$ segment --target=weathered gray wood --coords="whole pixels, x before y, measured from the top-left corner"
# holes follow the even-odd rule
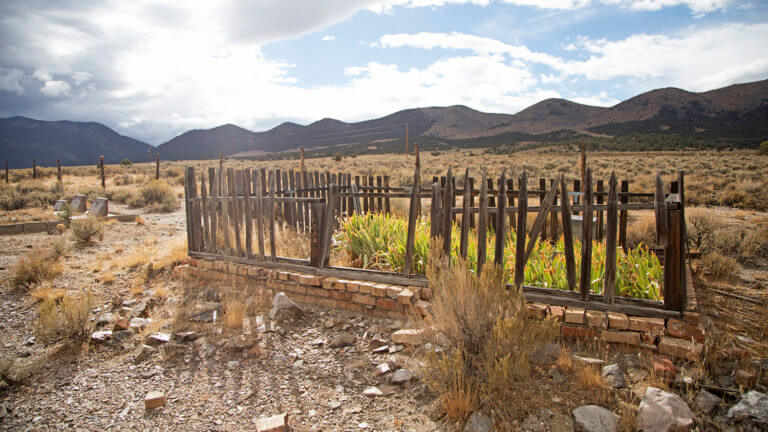
[[[209,216],[208,195],[206,185],[205,176],[201,172],[201,187],[200,194],[201,192],[200,208],[202,209],[203,223],[203,236],[204,250],[211,252],[214,251],[211,245],[210,238],[210,221]]]
[[[682,284],[682,270],[681,266],[682,258],[682,250],[680,241],[682,225],[681,216],[681,210],[677,209],[667,209],[667,216],[668,227],[667,234],[667,241],[664,252],[664,308],[670,310],[682,311],[685,307],[685,303],[681,301],[683,296],[680,292],[685,290]]]
[[[302,232],[307,232],[309,228],[309,222],[310,214],[309,205],[306,201],[301,203],[303,213],[302,220],[303,221]],[[309,194],[307,190],[305,190],[309,188],[308,181],[308,172],[302,169],[301,174],[301,179],[303,191],[301,195],[303,197],[309,197]]]
[[[470,229],[475,229],[477,224],[474,215],[476,211],[475,199],[475,195],[474,189],[475,179],[472,177],[469,178],[470,198],[470,220],[469,218],[470,225]]]
[[[680,250],[680,284],[681,288],[679,292],[679,296],[680,312],[684,311],[687,307],[686,271],[685,270],[685,259],[687,251],[687,234],[685,208],[685,193],[684,172],[679,170],[678,177],[679,197],[680,201],[679,205],[680,211],[680,232],[679,236]]]
[[[452,222],[452,212],[447,208],[452,204],[454,194],[452,168],[449,167],[446,178],[443,201],[444,205],[446,208],[443,214],[442,223],[443,249],[446,259],[450,260],[451,248]]]
[[[479,195],[479,204],[478,229],[477,240],[478,244],[477,249],[477,274],[480,274],[485,263],[487,251],[487,233],[488,229],[487,194],[488,187],[487,182],[487,174],[483,172]]]
[[[519,179],[518,211],[517,218],[515,256],[514,281],[514,285],[517,290],[521,290],[524,283],[525,256],[527,221],[527,207],[528,203],[527,180],[527,173],[525,170]],[[531,237],[530,242],[535,242],[535,238]]]
[[[415,242],[418,208],[420,203],[419,190],[418,186],[421,182],[420,171],[420,165],[417,158],[417,162],[415,166],[412,192],[410,200],[408,222],[405,260],[403,273],[405,277],[410,277],[413,262],[414,246]]]
[[[314,198],[315,191],[314,190],[315,188],[314,179],[311,172],[307,174],[308,188],[307,198]],[[312,203],[308,204],[309,212],[308,217],[306,222],[309,228],[310,234],[314,224],[312,218],[316,216],[312,209]]]
[[[561,212],[564,241],[564,252],[566,267],[566,273],[569,290],[574,291],[576,287],[574,247],[571,220],[570,201],[564,175],[561,174],[560,178],[561,198]]]
[[[294,201],[294,202],[287,202],[288,208],[287,213],[289,214],[288,221],[288,226],[293,229],[298,229],[298,203]],[[295,193],[298,186],[295,179],[296,179],[295,174],[293,170],[288,170],[287,173],[284,170],[283,175],[284,177],[283,184],[287,186],[292,192],[288,194],[293,197],[299,196]]]
[[[320,243],[320,256],[318,269],[328,266],[330,255],[330,250],[331,238],[335,221],[335,214],[338,195],[337,185],[332,182],[329,186],[329,196],[325,208],[325,215],[323,219],[323,231]]]
[[[367,176],[362,176],[362,181],[361,192],[369,192],[368,187],[368,180]],[[368,214],[369,212],[369,202],[367,197],[363,197],[363,210],[364,214]]]
[[[389,191],[390,186],[389,181],[390,177],[389,176],[385,176],[383,177],[384,183],[384,187],[387,194],[385,198],[385,208],[384,210],[387,215],[391,214],[390,198],[389,194],[390,190]],[[418,191],[419,187],[418,183],[416,186],[415,184],[415,190],[417,190],[417,194],[416,196],[418,200],[419,198]]]
[[[285,189],[289,189],[287,184],[283,184],[281,175],[281,171],[278,167],[275,171],[276,175],[275,177],[276,185],[276,197],[283,197],[287,196]],[[287,210],[286,212],[287,202],[282,205],[278,204],[276,211],[276,218],[282,222],[286,222]]]
[[[241,211],[240,199],[237,193],[237,185],[242,183],[242,171],[240,170],[235,171],[233,168],[228,168],[228,180],[233,206],[232,206],[234,213],[232,218],[234,231],[235,235],[236,251],[237,256],[243,256],[243,252],[241,236],[241,222],[242,218]]]
[[[256,223],[259,259],[264,260],[265,251],[264,242],[264,228],[263,224],[264,216],[263,193],[263,186],[264,180],[263,175],[263,171],[254,171],[254,192],[256,195]]]
[[[552,205],[557,193],[557,187],[552,187],[541,200],[541,208],[535,220],[530,233],[530,237],[528,243],[523,259],[523,265],[525,265],[530,257],[536,242],[539,232],[545,227],[549,210]]]
[[[275,183],[274,172],[270,170],[268,177],[268,198],[267,219],[270,241],[270,250],[271,258],[274,262],[277,257],[276,249],[275,228]]]
[[[218,226],[217,217],[217,207],[218,201],[216,197],[218,194],[215,168],[209,166],[208,173],[210,189],[210,199],[208,204],[210,217],[210,244],[211,246],[210,251],[214,253],[218,250],[217,235]]]
[[[495,210],[496,206],[496,202],[494,194],[498,193],[498,189],[494,189],[494,178],[487,178],[488,200],[488,208]],[[493,213],[489,213],[489,226],[496,227],[496,216],[495,212]]]
[[[313,202],[311,206],[310,237],[310,265],[316,267],[320,267],[320,253],[321,231],[320,233],[321,226],[320,222],[322,213],[325,207],[323,203]]]
[[[516,211],[510,211],[511,208],[516,208],[515,202],[515,198],[517,195],[519,203],[519,191],[514,191],[514,178],[507,179],[507,191],[508,201],[506,207],[509,213],[507,216],[509,219],[509,226],[511,230],[517,230],[517,218]]]
[[[419,286],[421,287],[428,286],[428,281],[424,276],[418,275],[412,275],[407,278],[399,274],[390,273],[374,270],[332,266],[320,268],[316,270],[317,275],[335,277],[340,279],[355,280],[363,280],[378,283],[407,286]]]
[[[193,167],[187,167],[186,172],[184,186],[185,198],[184,202],[185,206],[185,213],[187,229],[187,242],[189,251],[195,251],[195,247],[192,235],[193,230],[192,225],[191,205],[192,197],[190,191],[190,179],[194,174]]]
[[[662,246],[666,244],[667,238],[667,214],[665,204],[665,196],[663,188],[663,184],[660,173],[657,174],[655,182],[654,210],[656,226],[656,244]]]
[[[502,169],[501,176],[499,182],[499,188],[497,198],[497,207],[495,233],[494,263],[500,267],[503,273],[504,269],[504,252],[506,236],[506,207],[507,201],[506,190],[507,184],[506,173],[506,169]]]
[[[374,213],[377,212],[376,203],[375,199],[373,195],[369,195],[368,199],[369,203],[368,202],[370,212]],[[368,192],[376,192],[374,184],[374,177],[375,176],[372,175],[368,176]]]
[[[376,190],[379,194],[383,192],[382,185],[383,187],[383,181],[381,176],[376,176],[376,184],[377,186]],[[381,212],[380,213],[384,211],[383,205],[384,205],[382,196],[377,197],[377,204],[378,212]]]
[[[665,310],[657,307],[636,305],[624,303],[620,304],[612,304],[600,303],[596,301],[585,301],[574,298],[559,296],[554,293],[533,291],[529,291],[529,287],[524,287],[524,295],[527,301],[556,305],[622,313],[630,315],[659,318],[680,318],[681,314],[675,311]],[[568,294],[564,290],[563,293]]]
[[[592,220],[593,216],[592,205],[592,184],[591,169],[587,167],[583,189],[583,210],[582,223],[581,262],[580,289],[582,300],[586,300],[590,293],[591,282],[592,252]]]
[[[539,186],[540,192],[538,192],[539,198],[540,207],[543,207],[543,203],[546,197],[546,178],[539,178]],[[546,224],[543,224],[540,233],[540,237],[542,241],[547,239],[547,230]],[[534,234],[532,230],[530,237],[532,243],[535,238],[539,233]],[[543,221],[546,222],[546,219]]]
[[[557,243],[559,236],[557,216],[557,211],[554,209],[558,207],[557,200],[557,195],[559,188],[556,179],[550,179],[550,187],[555,189],[556,193],[552,206],[550,209],[550,221],[551,225],[550,230],[551,236],[553,243]]]
[[[460,249],[460,255],[462,259],[466,259],[468,250],[469,234],[470,221],[471,215],[470,211],[471,191],[469,181],[469,168],[466,168],[464,178],[464,184],[463,201],[462,203],[463,209],[461,226]],[[414,187],[414,191],[418,188]]]
[[[596,210],[597,218],[597,225],[596,236],[598,241],[602,241],[604,237],[604,210]],[[604,203],[604,184],[603,180],[597,180],[596,183],[597,192],[596,197],[597,204],[600,205]]]
[[[251,170],[247,167],[243,172],[244,207],[245,211],[245,216],[244,220],[245,226],[245,256],[249,258],[252,256],[252,226],[253,222],[252,215],[251,190]]]
[[[627,250],[627,243],[626,236],[627,228],[628,214],[627,210],[621,210],[619,216],[619,243],[623,250]],[[620,200],[621,204],[626,204],[629,202],[629,198],[627,194],[629,190],[629,184],[627,180],[621,180],[621,189]]]
[[[441,221],[442,221],[440,212],[441,208],[441,204],[440,183],[436,182],[433,182],[432,187],[432,193],[430,221],[431,221],[430,228],[430,238],[435,238],[441,234]]]
[[[219,170],[219,183],[220,187],[219,204],[221,208],[222,215],[221,219],[222,235],[224,237],[225,249],[226,253],[231,253],[232,246],[230,236],[230,225],[229,210],[230,208],[228,198],[228,188],[225,179],[225,172],[221,167]]]
[[[603,286],[603,295],[605,303],[614,303],[616,288],[617,244],[618,206],[618,185],[615,173],[612,173],[609,182],[608,206],[607,215],[607,231],[605,240],[606,256],[604,285]]]

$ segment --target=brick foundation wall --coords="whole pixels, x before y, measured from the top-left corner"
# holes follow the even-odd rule
[[[256,288],[266,295],[273,295],[279,292],[285,292],[295,301],[300,304],[347,310],[358,313],[400,318],[424,316],[430,307],[430,290],[424,287],[393,285],[357,280],[348,280],[226,262],[200,259],[190,259],[188,264],[174,268],[175,275],[211,281],[224,281],[239,286]],[[680,358],[697,359],[702,355],[705,332],[699,322],[690,275],[688,280],[689,298],[688,311],[682,314],[682,319],[668,319],[633,316],[620,313],[534,303],[527,304],[532,317],[543,318],[550,317],[562,323],[562,336],[567,339],[595,338],[609,344],[615,344],[627,348],[644,349]]]

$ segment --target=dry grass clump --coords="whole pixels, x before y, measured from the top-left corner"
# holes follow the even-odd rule
[[[521,400],[520,391],[530,384],[525,382],[530,372],[529,358],[531,353],[553,339],[559,331],[559,324],[551,319],[538,320],[529,317],[525,302],[520,293],[507,289],[500,268],[487,264],[479,275],[469,271],[466,261],[459,259],[449,265],[441,254],[441,248],[433,240],[427,273],[434,296],[432,312],[424,320],[424,333],[426,338],[441,349],[427,354],[425,358],[425,375],[427,385],[437,396],[446,414],[455,421],[463,422],[471,412],[479,408],[489,408],[504,420],[511,419]]]
[[[290,228],[276,230],[276,250],[279,256],[298,258],[308,258],[310,254],[310,247],[309,236],[301,233],[294,229]]]
[[[175,193],[172,187],[162,180],[152,180],[142,186],[139,190],[139,194],[136,200],[130,204],[138,206],[149,206],[154,210],[168,212],[175,210],[178,206],[178,201]]]
[[[60,300],[66,293],[66,290],[62,289],[58,289],[54,288],[52,284],[46,281],[36,285],[29,292],[30,296],[36,300],[36,302],[41,302],[49,300],[56,301]]]
[[[70,229],[73,240],[79,244],[82,245],[90,244],[93,238],[101,236],[103,234],[104,226],[102,222],[97,218],[91,215],[85,218],[73,220],[70,224]]]
[[[19,258],[14,265],[11,271],[11,286],[15,288],[21,288],[28,287],[42,282],[51,280],[62,273],[62,267],[59,261],[59,256],[47,248],[37,247],[27,253]]]
[[[233,329],[238,329],[242,327],[245,314],[246,308],[243,302],[236,300],[229,300],[224,305],[225,310],[222,316],[222,323],[225,327]]]
[[[627,237],[628,247],[635,248],[641,243],[652,248],[656,243],[656,225],[655,215],[652,213],[645,213],[637,220],[635,220],[627,226]]]
[[[738,276],[738,263],[735,259],[723,255],[718,252],[711,252],[703,257],[700,264],[703,271],[710,279],[720,281],[730,282],[736,280]]]
[[[71,342],[81,342],[87,340],[92,330],[91,323],[89,319],[94,300],[91,292],[77,294],[64,294],[58,301],[52,298],[44,299],[39,308],[39,317],[35,324],[36,335],[46,343],[51,343],[63,338]]]
[[[711,250],[714,246],[716,236],[719,229],[722,224],[711,215],[711,211],[704,208],[691,208],[686,210],[686,220],[687,236],[690,248],[697,251],[702,251]]]
[[[583,365],[577,369],[576,376],[576,383],[582,388],[588,391],[597,402],[604,402],[608,397],[608,386],[600,371],[596,367],[588,365]]]

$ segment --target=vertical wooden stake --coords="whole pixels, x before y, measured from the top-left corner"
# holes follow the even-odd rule
[[[408,156],[409,154],[409,140],[408,123],[405,124],[406,130],[405,149],[405,155]]]
[[[202,211],[203,221],[202,227],[203,231],[203,240],[202,242],[205,246],[205,251],[212,253],[214,252],[210,240],[210,225],[208,199],[208,193],[206,185],[204,172],[201,172],[200,206]]]
[[[600,209],[597,213],[597,228],[596,237],[598,241],[602,241],[604,237],[604,211]],[[596,185],[598,194],[596,195],[597,204],[604,204],[604,184],[603,180],[597,180]]]
[[[503,274],[504,268],[504,251],[506,236],[506,202],[507,198],[506,189],[507,185],[506,176],[506,169],[502,169],[497,197],[496,217],[494,259],[494,263],[500,267]]]
[[[581,264],[580,291],[582,300],[586,301],[589,297],[591,287],[592,247],[592,220],[593,216],[592,207],[592,185],[591,170],[587,168],[585,180],[583,187],[584,192],[583,199],[582,230],[581,255]]]
[[[564,251],[566,266],[566,272],[569,290],[574,291],[576,287],[574,247],[570,205],[568,193],[564,175],[561,174],[560,178],[561,196],[561,204],[562,210],[561,214],[564,238]]]
[[[627,229],[628,211],[625,209],[621,209],[619,215],[619,244],[625,252],[627,249],[627,242],[626,237]],[[627,180],[621,180],[621,187],[620,204],[627,204],[629,201],[628,192],[629,194],[629,184]]]
[[[477,240],[478,244],[477,249],[477,274],[480,274],[486,259],[488,223],[487,205],[487,192],[488,188],[487,183],[487,174],[483,171],[482,182],[481,180],[478,206],[479,210],[478,221],[478,229]]]
[[[454,194],[452,168],[449,166],[446,178],[445,187],[445,195],[443,200],[445,212],[443,215],[443,221],[442,225],[443,233],[443,250],[446,258],[450,263],[451,247],[452,223],[453,206],[452,203],[453,202],[452,198]]]
[[[617,253],[617,230],[618,208],[618,185],[615,173],[612,173],[609,182],[609,191],[607,203],[607,230],[605,242],[606,253],[605,274],[603,289],[604,303],[613,305],[616,288],[615,283],[616,279]]]
[[[215,167],[208,167],[208,174],[210,190],[210,199],[208,204],[209,208],[210,222],[210,237],[211,253],[216,253],[218,249],[217,238],[217,233],[218,225],[217,221],[218,203],[216,197],[219,192],[216,189],[216,182]]]
[[[300,170],[301,172],[305,172],[305,168],[304,159],[305,161],[304,152],[304,148],[302,145],[300,148]]]
[[[403,273],[406,277],[410,277],[413,260],[413,255],[415,240],[415,232],[418,215],[417,216],[420,198],[419,192],[421,182],[420,173],[420,164],[417,157],[414,174],[412,191],[411,191],[409,211],[407,233],[405,261]]]
[[[584,185],[586,181],[586,146],[585,141],[582,137],[581,144],[581,160],[580,169],[581,179],[582,185]],[[583,188],[580,192],[584,192]]]
[[[160,160],[159,153],[157,153],[156,156],[156,170],[155,174],[156,180],[159,180],[160,176]],[[213,185],[211,185],[211,188],[213,188]]]
[[[470,213],[470,209],[471,193],[469,177],[469,168],[467,167],[465,171],[464,182],[464,188],[462,208],[461,236],[460,239],[460,249],[459,254],[463,259],[467,259],[470,221],[471,216]]]
[[[539,192],[539,196],[540,210],[543,206],[543,202],[546,194],[547,187],[546,186],[546,178],[539,178],[539,188],[541,192]],[[545,240],[547,237],[547,228],[545,223],[541,229],[541,241]]]
[[[58,181],[61,185],[63,187],[62,177],[62,173],[60,159],[57,158],[57,179]]]
[[[101,178],[101,182],[102,188],[106,188],[105,180],[105,176],[104,157],[100,155]]]
[[[518,212],[517,219],[515,255],[514,283],[517,290],[521,290],[524,283],[524,276],[525,262],[524,258],[526,242],[527,216],[527,206],[528,202],[527,187],[527,173],[525,170],[519,180]],[[534,242],[537,240],[532,236],[529,241]]]
[[[9,183],[9,171],[8,162],[6,159],[5,164],[5,177],[6,183]]]
[[[275,183],[274,172],[270,170],[269,172],[268,187],[268,194],[269,192],[267,213],[268,215],[268,222],[267,220],[270,240],[270,252],[272,261],[276,261],[277,255],[276,251],[275,228]]]
[[[656,222],[656,242],[658,246],[665,247],[667,240],[667,214],[665,204],[665,195],[664,193],[663,184],[660,173],[657,173],[655,181],[654,210]]]
[[[32,178],[35,179],[36,179],[36,159],[33,158],[33,169]],[[102,158],[102,165],[103,163],[103,156]]]
[[[256,195],[256,204],[257,226],[257,232],[259,255],[260,260],[264,260],[264,236],[263,221],[264,217],[263,202],[263,184],[264,182],[263,171],[254,171],[255,182],[254,187],[254,192]]]
[[[250,259],[252,255],[252,213],[251,190],[251,169],[245,168],[243,175],[244,196],[245,216],[245,248],[246,258]]]

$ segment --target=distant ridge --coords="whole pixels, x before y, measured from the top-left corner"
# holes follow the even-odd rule
[[[609,108],[585,105],[563,99],[545,99],[513,115],[500,113],[484,113],[462,105],[406,109],[380,118],[352,123],[326,118],[307,125],[285,122],[267,131],[255,132],[230,124],[208,129],[190,130],[154,148],[147,144],[120,135],[99,123],[47,122],[20,117],[0,119],[0,150],[14,167],[29,166],[33,156],[42,164],[54,163],[57,156],[66,164],[95,163],[93,158],[103,153],[109,163],[118,162],[124,158],[140,161],[152,158],[156,150],[163,159],[173,160],[218,158],[220,151],[226,156],[239,155],[254,155],[292,150],[302,147],[312,149],[354,145],[368,145],[383,141],[404,140],[406,122],[411,139],[426,137],[438,140],[459,140],[500,136],[572,136],[576,134],[622,135],[640,133],[676,133],[711,139],[726,137],[747,137],[768,139],[768,79],[700,93],[674,88],[657,89],[638,95]]]

